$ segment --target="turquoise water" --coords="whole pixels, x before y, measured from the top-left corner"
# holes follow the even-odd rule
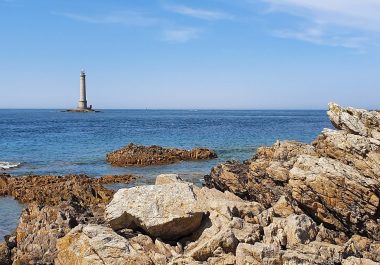
[[[143,176],[136,184],[152,183],[156,175],[162,173],[179,173],[183,178],[199,183],[204,174],[208,173],[213,166],[224,161],[233,159],[242,160],[250,158],[258,146],[271,145],[277,140],[291,139],[309,143],[326,127],[331,127],[325,111],[289,110],[284,111],[258,110],[197,110],[104,110],[99,113],[68,113],[57,110],[0,110],[0,160],[15,163],[21,163],[20,166],[6,171],[14,175],[37,174],[51,174],[56,175],[82,173],[95,177],[103,175],[129,173]],[[124,146],[130,142],[148,145],[158,145],[183,148],[206,147],[216,150],[219,158],[211,161],[195,162],[186,162],[165,166],[118,168],[109,166],[105,160],[106,153]],[[0,237],[5,223],[13,222],[7,214],[9,209],[17,211],[16,206],[10,206],[4,210],[4,205],[10,205],[9,201],[1,201],[0,208]]]

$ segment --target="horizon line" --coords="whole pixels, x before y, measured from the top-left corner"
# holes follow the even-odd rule
[[[188,111],[208,111],[208,110],[212,111],[216,110],[225,111],[260,111],[264,110],[273,111],[271,110],[278,111],[294,111],[298,110],[303,111],[301,110],[312,111],[326,111],[329,109],[313,108],[94,108],[94,110],[142,110],[149,111],[151,110],[156,111],[161,110],[165,111],[169,110]],[[63,111],[69,109],[67,108],[15,108],[12,107],[8,108],[0,108],[0,110],[52,110]]]

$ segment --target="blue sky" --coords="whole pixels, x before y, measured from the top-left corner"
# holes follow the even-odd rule
[[[131,1],[113,0],[0,0],[0,108],[60,108],[75,107],[79,94],[79,74],[81,67],[87,71],[88,101],[97,108],[194,108],[204,109],[325,109],[328,102],[335,101],[343,105],[367,108],[380,108],[380,0],[204,0],[182,1],[150,0]]]

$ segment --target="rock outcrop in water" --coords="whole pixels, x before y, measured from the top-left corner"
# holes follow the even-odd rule
[[[84,181],[77,185],[69,179],[59,184],[72,191],[70,196],[56,190],[56,199],[45,199],[39,195],[32,198],[41,204],[31,204],[23,212],[15,234],[7,237],[6,243],[0,244],[0,263],[33,264],[159,264],[304,265],[308,264],[321,265],[367,265],[380,264],[380,141],[378,137],[380,119],[377,112],[342,108],[332,103],[328,114],[338,130],[325,129],[311,145],[290,141],[277,142],[271,147],[261,147],[252,159],[244,162],[232,161],[216,166],[205,179],[207,187],[198,187],[182,180],[176,175],[161,175],[157,177],[156,184],[120,190],[113,195],[98,184]],[[55,197],[53,192],[36,189],[37,193]],[[20,190],[12,195],[27,199],[31,193],[27,196]],[[13,194],[0,189],[2,195]]]
[[[120,149],[107,154],[106,158],[109,163],[114,166],[124,167],[129,166],[140,166],[159,165],[170,164],[175,163],[180,161],[195,160],[204,160],[216,158],[217,156],[215,152],[211,150],[204,148],[195,148],[191,150],[186,150],[174,148],[164,148],[156,145],[150,146],[137,145],[132,143]]]

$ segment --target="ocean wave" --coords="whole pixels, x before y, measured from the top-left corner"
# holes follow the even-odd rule
[[[4,170],[18,167],[18,165],[19,167],[21,163],[17,163],[7,162],[0,161],[0,169],[4,169]]]

